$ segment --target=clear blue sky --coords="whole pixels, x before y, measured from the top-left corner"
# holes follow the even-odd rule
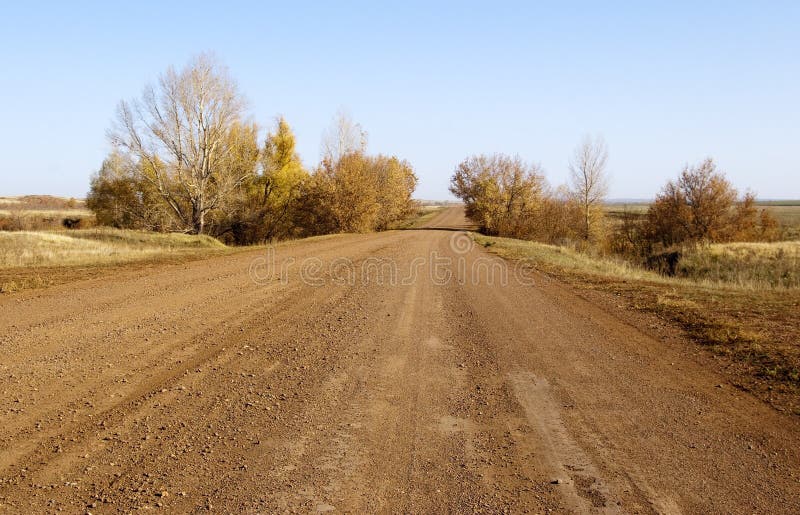
[[[488,152],[511,153],[542,164],[551,183],[564,182],[569,152],[585,133],[604,134],[610,149],[611,197],[649,198],[685,164],[712,155],[739,188],[751,187],[763,198],[800,198],[800,1],[618,2],[343,2],[183,2],[7,2],[0,10],[0,195],[36,193],[84,196],[89,178],[110,148],[104,136],[119,99],[135,97],[170,64],[183,65],[192,55],[210,50],[228,65],[250,102],[252,118],[263,125],[282,113],[296,131],[300,153],[308,166],[318,162],[322,131],[342,106],[370,132],[370,151],[396,154],[413,162],[420,177],[419,198],[446,198],[449,177],[455,165],[469,154]]]

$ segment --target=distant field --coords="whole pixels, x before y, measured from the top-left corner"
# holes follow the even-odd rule
[[[784,238],[792,240],[800,239],[800,200],[778,200],[776,201],[759,201],[755,204],[760,208],[766,209],[780,223],[784,230]],[[632,202],[630,203],[618,202],[606,204],[605,208],[608,215],[614,220],[619,220],[625,215],[643,216],[647,211],[650,203],[644,202]]]
[[[42,195],[32,195],[19,197],[0,197],[0,230],[12,231],[31,230],[51,230],[58,229],[64,226],[64,220],[68,219],[72,222],[79,220],[79,226],[85,227],[94,225],[94,214],[87,209],[83,200]]]
[[[774,204],[758,204],[765,208],[770,213],[784,226],[800,226],[800,203],[792,205]]]
[[[423,206],[428,206],[449,207],[456,206],[462,204],[462,202],[458,200],[428,200],[422,199],[417,201]]]
[[[157,263],[178,262],[245,250],[227,247],[213,237],[179,234],[168,234],[100,228],[98,229],[50,231],[0,231],[0,293],[5,293],[57,284],[95,276],[103,271],[119,267],[144,266]]]
[[[22,216],[27,218],[62,217],[88,217],[93,216],[92,212],[87,209],[36,209],[32,210],[26,209],[0,209],[0,217]]]
[[[800,200],[782,200],[778,201],[757,201],[756,205],[760,207],[766,208],[771,212],[781,212],[796,213],[800,216]],[[622,212],[626,211],[631,212],[642,213],[646,212],[651,202],[639,201],[633,201],[631,202],[612,202],[605,205],[607,211],[612,212]]]
[[[626,212],[640,214],[645,214],[651,203],[641,202],[634,202],[632,203],[611,203],[605,204],[605,208],[608,213],[622,213]]]
[[[431,219],[445,207],[442,205],[429,205],[423,204],[418,211],[411,216],[401,222],[394,227],[396,229],[410,229],[419,227]]]
[[[6,197],[0,197],[0,209],[14,209],[39,210],[83,209],[85,206],[85,201],[81,199],[43,195],[26,195],[28,196]]]

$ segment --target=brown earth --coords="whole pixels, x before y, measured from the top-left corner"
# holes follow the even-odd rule
[[[467,227],[459,208],[446,210],[422,230],[353,235],[280,245],[274,249],[275,278],[267,275],[268,254],[260,251],[122,273],[0,297],[0,511],[18,513],[65,511],[103,513],[158,509],[173,512],[477,512],[800,513],[799,421],[732,387],[699,359],[691,343],[649,328],[642,319],[592,303],[554,279],[516,274],[513,266],[474,247],[464,233],[441,229]]]

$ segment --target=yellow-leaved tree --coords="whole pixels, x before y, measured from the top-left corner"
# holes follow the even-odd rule
[[[274,128],[267,136],[263,148],[258,147],[255,125],[247,127],[247,138],[242,138],[236,153],[230,156],[231,162],[229,166],[234,168],[238,166],[252,167],[255,171],[238,191],[235,200],[225,210],[226,222],[219,234],[225,241],[237,244],[252,244],[290,237],[295,234],[293,214],[302,185],[308,176],[295,149],[295,138],[288,123],[281,117],[277,120]]]
[[[292,211],[296,206],[303,184],[309,177],[295,148],[295,137],[285,118],[281,117],[277,120],[275,129],[267,135],[261,159],[262,171],[254,182],[256,198],[260,205],[262,215],[261,220],[265,240],[286,237],[292,230]]]
[[[512,157],[500,154],[490,156],[484,155],[470,157],[459,164],[451,180],[450,191],[465,203],[466,213],[486,234],[528,239],[536,239],[540,228],[540,217],[543,198],[547,185],[539,166],[534,164],[526,164],[518,156]]]

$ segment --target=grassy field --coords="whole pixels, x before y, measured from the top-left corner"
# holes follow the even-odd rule
[[[50,210],[38,209],[0,209],[0,217],[5,217],[20,216],[29,218],[44,217],[60,218],[67,217],[91,217],[93,216],[92,212],[86,209],[66,209],[60,210],[54,209]]]
[[[0,292],[4,293],[45,286],[91,277],[119,266],[144,265],[167,262],[177,262],[242,250],[228,247],[211,237],[98,228],[94,229],[45,232],[20,231],[0,232]]]
[[[649,207],[649,202],[642,202],[620,203],[615,202],[606,204],[605,207],[606,213],[613,216],[627,212],[642,215],[646,213]]]
[[[777,204],[768,203],[764,205],[764,208],[775,217],[784,229],[787,239],[800,239],[800,202],[793,204]]]
[[[94,214],[86,208],[83,200],[42,195],[31,195],[18,197],[0,197],[0,230],[55,230],[64,227],[64,219],[80,220],[80,225],[84,227],[94,225]]]
[[[127,262],[151,257],[158,254],[202,250],[218,250],[227,248],[217,240],[207,236],[193,236],[182,234],[163,234],[103,228],[57,232],[34,232],[28,231],[0,232],[0,267],[5,268],[40,266],[56,266],[93,265]]]
[[[722,360],[724,373],[740,388],[752,391],[780,409],[800,414],[800,290],[797,283],[798,243],[716,245],[696,249],[695,256],[688,256],[684,277],[665,277],[614,259],[589,256],[564,248],[524,241],[475,235],[475,240],[493,253],[512,260],[524,259],[532,263],[537,270],[584,289],[614,295],[606,301],[615,306],[623,298],[629,307],[676,323],[717,360]],[[790,279],[782,279],[776,287],[774,277],[783,277],[788,267]]]
[[[736,243],[704,245],[691,249],[683,255],[678,266],[677,275],[694,280],[753,289],[792,288],[800,288],[800,241],[789,241],[770,243]]]

